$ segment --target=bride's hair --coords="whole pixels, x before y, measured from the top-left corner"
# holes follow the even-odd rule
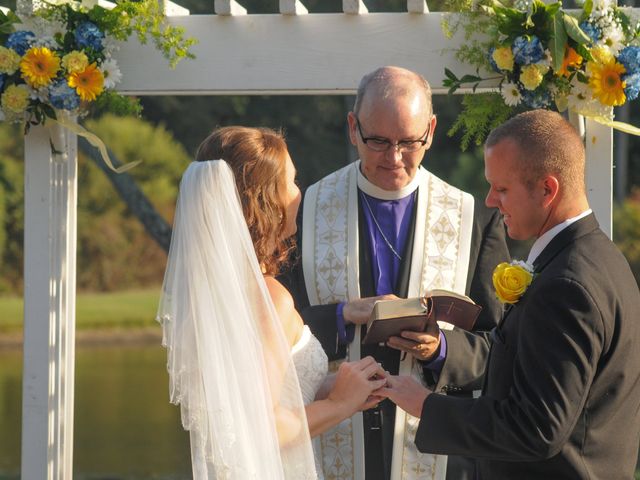
[[[285,203],[286,181],[285,170],[288,150],[282,133],[266,128],[253,128],[237,126],[231,126],[216,129],[199,146],[196,155],[196,161],[223,159],[229,164],[233,172],[243,208],[243,213],[247,223],[258,259],[266,274],[277,275],[285,265],[293,247],[293,238],[285,239],[285,230],[287,223],[287,215]]]

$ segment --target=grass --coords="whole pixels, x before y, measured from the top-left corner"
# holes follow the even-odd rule
[[[76,305],[76,326],[78,330],[103,329],[119,329],[149,327],[157,325],[155,318],[160,292],[160,287],[150,289],[103,293],[78,293]],[[21,331],[23,322],[23,299],[19,297],[0,297],[0,333],[12,333]]]

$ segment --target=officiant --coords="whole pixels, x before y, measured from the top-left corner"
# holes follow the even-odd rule
[[[431,145],[437,122],[432,107],[430,85],[417,73],[399,67],[382,67],[364,76],[360,82],[353,110],[348,115],[349,137],[359,153],[359,160],[327,176],[306,190],[298,242],[301,261],[285,280],[305,321],[320,340],[330,359],[355,359],[371,354],[391,373],[412,373],[422,382],[433,382],[432,368],[436,368],[446,350],[445,341],[435,343],[429,335],[421,335],[412,340],[396,338],[387,345],[363,346],[361,340],[374,302],[379,299],[422,295],[427,289],[442,288],[468,295],[483,307],[476,329],[489,330],[495,326],[502,310],[492,290],[491,275],[494,265],[509,259],[502,220],[496,210],[487,208],[468,194],[448,184],[420,165]],[[473,479],[473,462],[418,453],[413,441],[417,419],[408,417],[387,400],[376,408],[355,416],[326,434],[322,442],[325,478],[384,480],[399,478],[402,467],[416,472],[433,471],[437,478]],[[471,389],[455,392],[443,384],[441,392],[471,395]],[[405,440],[393,444],[394,435]],[[401,362],[401,351],[408,353]],[[472,360],[469,369],[477,368]]]
[[[479,479],[501,480],[524,479],[631,479],[634,474],[640,436],[640,324],[637,316],[640,309],[640,293],[626,258],[600,229],[587,200],[585,184],[585,149],[581,137],[560,114],[543,109],[519,114],[491,132],[485,144],[485,175],[490,186],[485,203],[498,208],[504,216],[509,237],[518,240],[535,239],[526,262],[497,266],[494,276],[497,295],[510,306],[500,323],[486,338],[484,351],[488,353],[482,395],[474,399],[452,399],[433,393],[408,377],[392,377],[383,393],[420,419],[415,441],[421,452],[466,454],[477,458]],[[447,358],[440,375],[440,382],[457,383],[466,377],[465,354],[477,359],[480,335],[466,335],[460,332],[444,332],[448,343]]]

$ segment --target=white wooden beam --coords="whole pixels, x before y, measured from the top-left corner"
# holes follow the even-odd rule
[[[364,14],[368,13],[368,9],[362,0],[343,0],[342,5],[343,3],[343,12],[347,14]]]
[[[169,0],[159,0],[164,13],[167,16],[183,16],[190,15],[190,11],[187,9]]]
[[[117,88],[123,93],[139,95],[184,94],[353,94],[363,74],[383,65],[396,65],[412,69],[424,75],[436,93],[446,93],[447,89],[442,86],[445,66],[459,75],[476,74],[472,66],[462,64],[450,55],[443,54],[444,48],[453,48],[465,39],[447,39],[441,31],[442,14],[436,12],[423,15],[411,15],[395,13],[371,13],[364,15],[349,15],[338,13],[289,16],[272,14],[225,17],[218,15],[196,15],[168,18],[170,24],[184,27],[187,35],[198,39],[199,43],[192,48],[196,60],[182,60],[174,70],[167,68],[167,62],[152,45],[141,45],[133,38],[115,54],[124,77]],[[140,57],[145,59],[144,68],[140,68]]]
[[[51,136],[45,127],[31,127],[25,141],[24,310],[24,347],[22,414],[22,448],[21,475],[23,479],[72,480],[75,330],[77,164],[76,137],[65,130]],[[50,139],[55,141],[56,149],[66,149],[67,156],[52,155]]]
[[[426,0],[407,0],[407,12],[412,13],[424,14],[429,12],[428,6]]]
[[[308,14],[307,8],[298,0],[279,0],[279,10],[281,14],[290,15],[301,15]]]
[[[603,231],[612,239],[613,161],[613,137],[612,128],[603,125],[587,118],[585,132],[586,160],[586,186],[589,203]]]
[[[247,10],[239,4],[234,0],[214,0],[214,10],[217,15],[226,16],[241,16],[247,14]],[[197,40],[201,41],[200,39]]]

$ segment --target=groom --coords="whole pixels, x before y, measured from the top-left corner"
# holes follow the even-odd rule
[[[421,416],[415,440],[419,451],[476,457],[480,479],[494,479],[563,478],[633,479],[640,433],[640,340],[640,293],[625,258],[599,228],[587,202],[584,181],[585,150],[579,135],[559,114],[539,109],[516,116],[490,133],[485,146],[485,175],[490,186],[485,204],[500,209],[511,238],[521,240],[536,238],[527,261],[535,268],[531,284],[505,315],[500,324],[484,339],[455,330],[443,332],[449,349],[438,382],[463,384],[474,379],[463,363],[465,355],[483,348],[488,352],[482,395],[476,399],[459,399],[435,394],[407,377],[391,377],[390,386],[381,392],[412,415]],[[500,295],[510,294],[502,284]],[[502,278],[496,272],[494,283]]]

